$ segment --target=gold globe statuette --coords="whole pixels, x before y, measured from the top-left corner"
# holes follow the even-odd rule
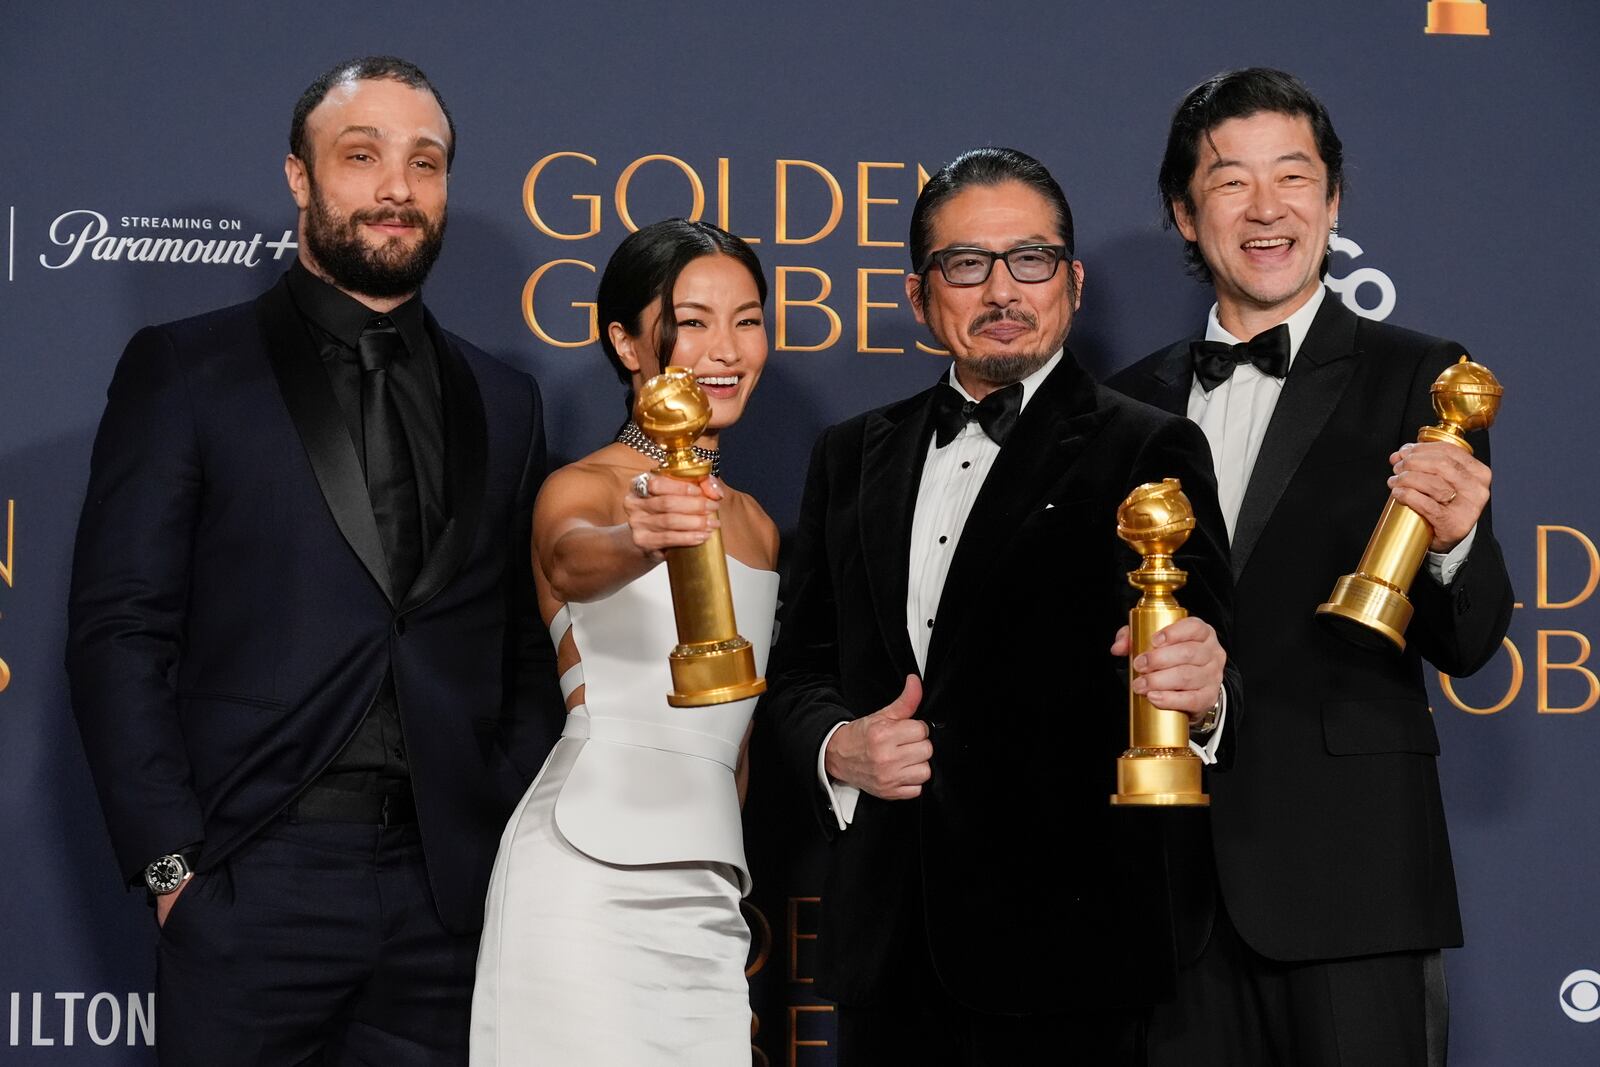
[[[1110,798],[1114,806],[1208,806],[1201,779],[1202,761],[1188,746],[1190,720],[1183,712],[1161,709],[1130,687],[1138,675],[1131,667],[1133,660],[1150,649],[1154,634],[1189,614],[1173,596],[1187,581],[1187,573],[1174,565],[1173,556],[1195,527],[1192,505],[1183,492],[1178,478],[1140,485],[1129,494],[1117,511],[1117,535],[1143,557],[1140,568],[1128,574],[1128,582],[1143,594],[1129,615],[1130,692],[1129,697],[1130,747],[1117,761],[1117,793]]]
[[[1402,652],[1406,646],[1405,631],[1414,610],[1406,595],[1421,565],[1434,535],[1430,524],[1410,508],[1389,497],[1355,572],[1339,578],[1328,601],[1316,609],[1317,615],[1354,643],[1371,648],[1390,648]],[[1420,429],[1418,442],[1443,442],[1473,452],[1465,432],[1489,427],[1495,420],[1504,390],[1491,371],[1464,355],[1437,378],[1430,389],[1433,406],[1440,423]]]
[[[766,690],[766,680],[757,674],[751,643],[738,633],[721,530],[713,529],[705,542],[696,546],[665,549],[678,641],[668,658],[674,690],[666,698],[673,707],[696,707],[720,704],[757,696]],[[694,456],[693,446],[708,424],[711,412],[710,403],[688,368],[673,366],[643,384],[634,407],[634,420],[646,436],[666,451],[657,474],[697,483],[711,474],[711,464]]]

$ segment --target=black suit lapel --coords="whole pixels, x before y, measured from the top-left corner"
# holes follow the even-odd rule
[[[1347,386],[1355,366],[1353,359],[1357,318],[1331,292],[1326,294],[1291,368],[1270,421],[1239,510],[1231,546],[1233,573],[1237,582],[1287,486],[1313,442],[1321,432]]]
[[[1187,416],[1188,402],[1193,382],[1193,363],[1190,353],[1190,342],[1186,340],[1173,344],[1149,369],[1149,382],[1150,392],[1138,399],[1176,415]]]
[[[429,312],[424,317],[439,364],[444,422],[445,487],[448,498],[449,518],[410,590],[402,597],[402,611],[416,608],[436,595],[460,569],[474,541],[480,518],[487,460],[486,423],[481,395],[471,369]]]
[[[320,351],[289,294],[286,282],[282,280],[257,301],[256,307],[269,358],[286,405],[304,447],[323,496],[342,535],[391,603],[389,572],[373,514],[363,473],[340,406],[321,362]]]
[[[933,390],[928,390],[885,412],[871,416],[864,428],[860,499],[861,535],[870,596],[884,639],[901,673],[916,673],[916,659],[906,629],[910,536],[917,492],[932,430],[931,414]]]
[[[1043,504],[1043,496],[1061,480],[1107,415],[1097,408],[1094,383],[1067,352],[1031,399],[1007,442],[994,461],[963,528],[940,597],[937,617],[928,650],[926,675],[931,679],[968,622],[976,616],[982,624],[981,599],[985,580],[1024,519]]]

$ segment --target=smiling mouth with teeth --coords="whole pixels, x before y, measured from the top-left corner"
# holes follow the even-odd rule
[[[739,380],[738,376],[702,376],[695,378],[698,385],[705,386],[732,386],[737,385]]]
[[[1247,249],[1265,249],[1286,246],[1293,243],[1292,239],[1284,237],[1274,237],[1276,238],[1254,239],[1244,242],[1243,247]]]

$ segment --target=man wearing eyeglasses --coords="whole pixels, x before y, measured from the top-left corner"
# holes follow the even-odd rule
[[[839,1003],[838,1062],[845,1067],[888,1064],[1142,1063],[1139,1004],[1172,960],[1145,952],[1132,914],[1159,925],[1188,890],[1131,876],[1126,842],[1150,831],[1157,813],[1113,814],[1114,764],[1127,742],[1126,618],[1136,595],[1125,579],[1139,560],[1116,536],[1116,508],[1135,485],[1178,477],[1199,521],[1176,561],[1189,575],[1181,597],[1192,616],[1168,628],[1139,663],[1141,693],[1191,717],[1195,747],[1210,762],[1227,743],[1224,647],[1231,592],[1224,537],[1204,436],[1190,423],[1098,388],[1064,346],[1083,287],[1069,206],[1059,186],[1039,162],[1007,148],[966,152],[928,180],[913,210],[908,295],[916,316],[955,359],[929,390],[826,430],[814,449],[764,713],[812,796],[833,852],[822,904],[820,991]]]

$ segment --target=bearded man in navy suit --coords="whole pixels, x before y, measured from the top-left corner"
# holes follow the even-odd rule
[[[455,126],[422,71],[399,58],[371,57],[338,65],[307,88],[293,114],[285,175],[299,210],[299,261],[256,301],[139,331],[118,364],[97,438],[73,566],[68,658],[73,704],[124,881],[151,892],[158,924],[159,1055],[163,1064],[387,1063],[396,1065],[465,1063],[470,995],[484,892],[502,823],[551,744],[561,716],[551,650],[532,603],[528,521],[546,461],[539,392],[533,382],[438,326],[418,292],[442,244]]]

